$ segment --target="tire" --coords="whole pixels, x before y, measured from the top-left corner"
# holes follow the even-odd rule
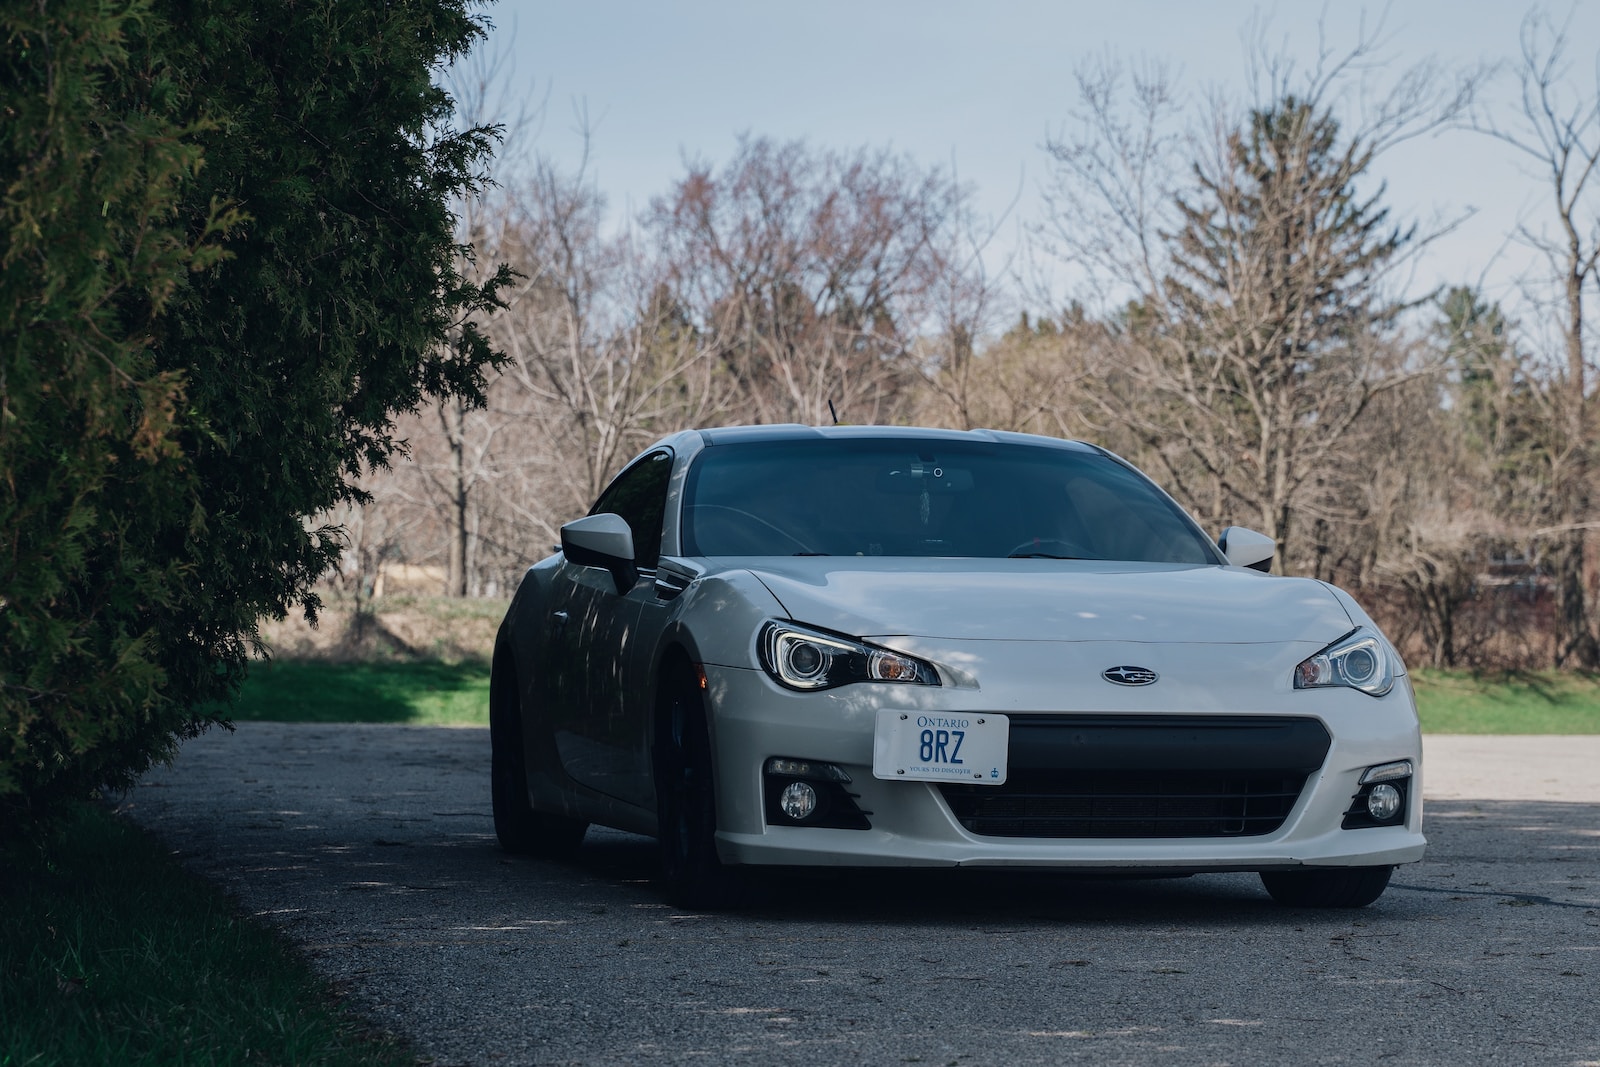
[[[660,701],[654,763],[663,894],[669,903],[679,907],[708,910],[736,907],[745,902],[746,886],[742,871],[723,865],[716,852],[716,800],[714,771],[704,705],[697,688],[681,676],[665,684]]]
[[[503,646],[497,649],[493,660],[490,695],[491,765],[491,790],[495,832],[501,847],[508,852],[544,858],[565,858],[575,854],[588,828],[586,823],[567,817],[534,810],[529,799],[518,682],[511,653]]]
[[[1267,892],[1280,904],[1292,907],[1321,908],[1362,908],[1376,901],[1388,886],[1394,866],[1373,866],[1369,867],[1331,868],[1281,872],[1261,872],[1260,877]]]

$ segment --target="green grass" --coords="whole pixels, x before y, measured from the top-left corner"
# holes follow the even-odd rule
[[[232,717],[239,721],[354,722],[487,726],[489,666],[475,660],[454,665],[436,661],[345,663],[318,661],[278,661],[253,667]],[[1600,676],[1550,671],[1484,676],[1459,671],[1419,670],[1412,675],[1425,732],[1484,734],[1600,734]]]
[[[1495,734],[1600,734],[1600,676],[1553,671],[1479,676],[1459,671],[1423,670],[1412,673],[1424,733]]]
[[[490,669],[486,663],[472,661],[451,664],[437,661],[383,662],[278,661],[252,665],[238,702],[228,713],[235,721],[278,721],[331,723],[402,723],[424,725],[487,725]]]
[[[0,1067],[76,1067],[80,1065],[237,1065],[282,1064],[374,1067],[418,1063],[397,1041],[372,1034],[339,1008],[331,991],[274,931],[240,915],[219,891],[182,869],[155,841],[98,804],[86,804],[67,819],[48,852],[16,842],[0,853]]]

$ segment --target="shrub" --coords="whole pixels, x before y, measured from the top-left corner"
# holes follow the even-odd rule
[[[70,1],[10,6],[0,16],[1,220],[0,339],[0,806],[8,824],[101,784],[126,782],[218,717],[195,709],[235,693],[262,618],[318,607],[310,584],[339,556],[340,535],[311,517],[360,495],[353,478],[394,451],[393,416],[431,397],[458,395],[480,403],[483,371],[501,361],[469,319],[496,305],[504,269],[481,287],[464,282],[451,205],[479,184],[495,130],[451,130],[452,101],[432,77],[483,33],[459,0],[281,5],[272,2]]]

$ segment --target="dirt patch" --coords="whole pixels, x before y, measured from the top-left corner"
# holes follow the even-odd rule
[[[495,634],[510,601],[494,598],[460,598],[409,596],[358,599],[344,594],[325,592],[317,626],[310,625],[298,613],[282,621],[266,621],[261,633],[274,659],[342,662],[397,660],[490,660]]]

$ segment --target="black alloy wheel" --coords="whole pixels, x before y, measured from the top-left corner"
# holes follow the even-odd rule
[[[664,685],[655,749],[655,770],[659,845],[661,851],[663,892],[668,902],[684,908],[717,909],[738,906],[745,898],[745,881],[740,871],[722,864],[715,849],[716,807],[714,772],[704,704],[691,679],[679,677]]]
[[[505,646],[497,647],[493,660],[490,695],[491,765],[491,790],[495,833],[502,848],[509,852],[545,858],[565,858],[577,852],[587,829],[587,824],[569,817],[537,811],[530,805],[517,678],[513,657]]]
[[[1266,890],[1278,903],[1293,907],[1324,908],[1362,908],[1380,898],[1389,883],[1394,866],[1359,867],[1312,869],[1295,871],[1261,872],[1260,876]]]

